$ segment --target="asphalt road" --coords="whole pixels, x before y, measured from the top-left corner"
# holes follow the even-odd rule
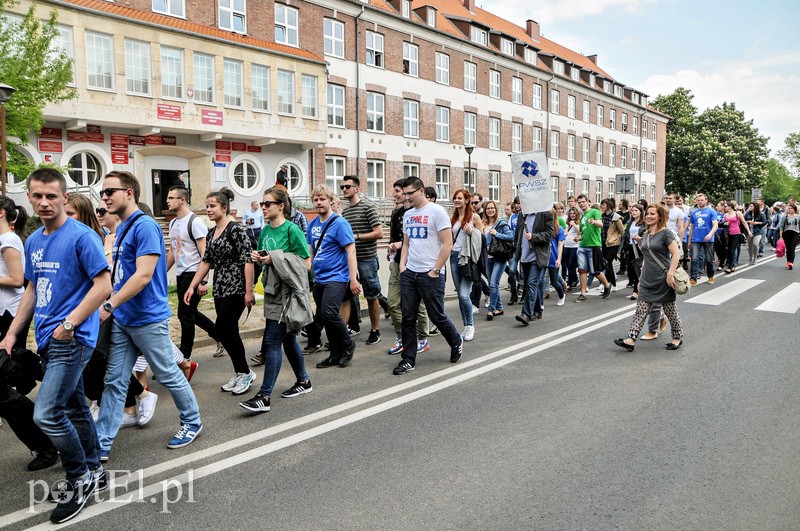
[[[797,335],[800,277],[783,269],[783,261],[767,260],[754,268],[742,268],[711,286],[702,283],[678,301],[685,332],[685,346],[672,353],[664,349],[668,334],[652,342],[639,342],[632,354],[615,347],[612,339],[625,336],[634,306],[623,289],[604,301],[595,295],[585,304],[547,302],[544,319],[522,329],[512,320],[518,305],[490,324],[478,315],[476,340],[467,344],[462,362],[451,366],[445,340],[435,337],[431,350],[419,356],[416,371],[400,378],[390,373],[399,358],[385,355],[393,337],[389,321],[382,320],[383,342],[367,348],[363,332],[351,367],[320,370],[313,367],[325,353],[306,357],[315,392],[292,399],[274,398],[272,412],[252,417],[236,405],[240,399],[219,391],[232,369],[227,358],[212,358],[208,347],[195,354],[201,365],[192,383],[202,408],[205,429],[194,445],[181,450],[166,450],[166,442],[177,427],[177,414],[169,396],[155,382],[151,388],[161,396],[155,418],[147,427],[122,430],[113,449],[107,469],[132,472],[131,484],[117,486],[117,500],[92,502],[71,524],[81,529],[233,529],[302,527],[309,529],[796,529],[800,527],[800,398]],[[30,504],[31,480],[54,483],[62,474],[59,466],[34,475],[23,469],[29,455],[7,427],[1,428],[0,528],[48,527],[49,503]],[[294,379],[286,362],[276,390],[290,386]],[[447,305],[450,316],[459,316],[454,300]],[[258,341],[247,341],[249,354],[257,351]]]

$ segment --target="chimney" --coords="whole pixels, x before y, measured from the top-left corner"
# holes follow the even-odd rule
[[[597,54],[592,54],[594,55],[587,56],[587,60],[588,59],[593,63],[596,65],[597,65],[597,58],[598,58]]]
[[[463,0],[464,6],[468,11],[473,12],[475,11],[475,0]]]
[[[534,20],[528,19],[526,25],[526,31],[529,37],[533,39],[538,41],[540,37],[540,24]]]

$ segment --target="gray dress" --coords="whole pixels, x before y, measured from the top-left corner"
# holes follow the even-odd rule
[[[666,283],[667,273],[655,261],[650,251],[655,255],[664,267],[668,270],[671,260],[671,256],[668,248],[671,242],[676,240],[675,236],[672,231],[665,228],[654,235],[645,232],[642,236],[641,245],[643,260],[642,272],[639,281],[639,298],[646,302],[663,304],[676,301],[675,291]]]

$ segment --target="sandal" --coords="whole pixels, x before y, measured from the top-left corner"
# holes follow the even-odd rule
[[[504,311],[502,310],[495,310],[493,313],[493,314],[495,317],[504,315]]]

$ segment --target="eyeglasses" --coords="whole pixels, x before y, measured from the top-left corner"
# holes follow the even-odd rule
[[[180,197],[174,196],[169,196],[168,195],[167,200],[176,200],[180,199]]]
[[[340,185],[340,190],[344,191],[347,190],[348,190],[354,186],[355,185],[343,184],[345,185]]]
[[[102,196],[106,196],[110,197],[114,192],[119,191],[125,191],[129,189],[127,188],[118,188],[110,187],[100,191],[100,195]]]
[[[476,205],[480,204],[480,201],[472,201],[471,203],[474,205]]]
[[[103,208],[96,208],[95,210],[97,215],[99,216],[103,216],[107,213],[107,209]]]
[[[264,208],[267,208],[273,205],[281,204],[281,202],[279,201],[262,201],[264,202],[260,202],[259,205]]]
[[[403,193],[404,196],[409,197],[411,196],[418,191],[422,189],[421,187],[409,192],[405,191]]]

